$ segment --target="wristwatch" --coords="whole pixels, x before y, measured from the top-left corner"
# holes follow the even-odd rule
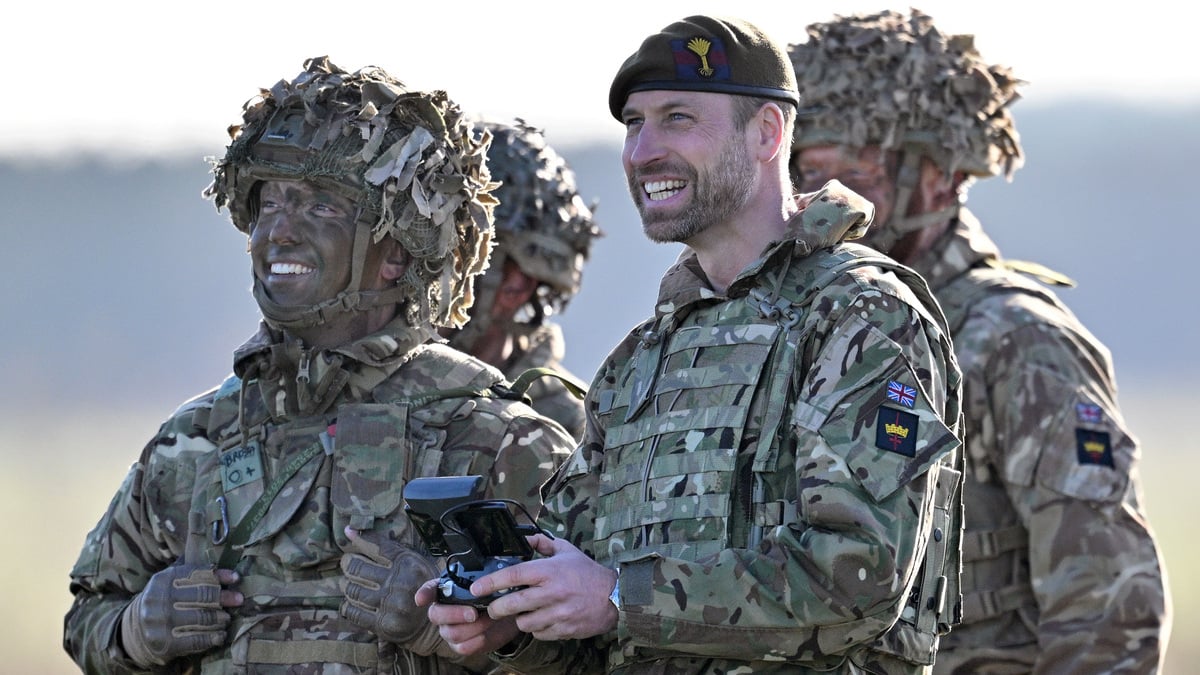
[[[610,594],[609,600],[618,611],[620,610],[619,579],[620,569],[616,568],[617,578],[614,583],[614,586]]]

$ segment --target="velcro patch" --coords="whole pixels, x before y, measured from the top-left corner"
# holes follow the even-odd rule
[[[234,489],[263,479],[263,468],[259,445],[257,441],[252,441],[246,445],[234,447],[222,452],[220,458],[221,468],[222,486],[225,492],[229,492]]]
[[[915,451],[919,420],[915,414],[887,406],[879,406],[876,424],[876,437],[875,444],[877,448],[911,457],[915,457]]]
[[[1110,467],[1114,467],[1111,441],[1109,433],[1080,428],[1076,428],[1075,432],[1077,443],[1077,457],[1080,465],[1098,465]]]

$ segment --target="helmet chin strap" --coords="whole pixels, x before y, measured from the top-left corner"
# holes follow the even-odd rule
[[[307,307],[285,306],[271,300],[259,279],[254,279],[253,294],[268,325],[278,329],[302,329],[324,324],[342,315],[363,311],[382,306],[402,303],[410,294],[407,286],[394,286],[374,291],[360,290],[367,249],[371,240],[371,224],[360,216],[357,222],[353,248],[351,276],[346,288],[331,299]]]
[[[868,244],[880,250],[886,252],[907,235],[932,225],[944,222],[958,215],[961,205],[957,202],[939,210],[910,216],[900,214],[907,214],[912,197],[919,182],[922,154],[910,147],[902,152],[896,180],[897,187],[896,198],[891,215],[888,221],[879,225],[879,229],[872,232]]]
[[[504,276],[503,272],[506,253],[500,248],[493,249],[488,270],[498,270],[498,274],[485,272],[473,278],[475,299],[470,320],[461,328],[456,330],[449,338],[450,344],[456,348],[469,353],[475,348],[477,342],[493,322],[487,309],[491,308]]]

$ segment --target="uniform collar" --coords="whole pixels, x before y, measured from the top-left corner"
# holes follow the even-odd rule
[[[913,266],[928,282],[932,290],[937,291],[968,270],[990,260],[998,260],[1001,255],[996,244],[983,230],[979,221],[967,208],[961,208],[958,218],[934,244],[914,262]]]
[[[770,269],[788,258],[803,258],[820,249],[832,247],[844,241],[861,237],[873,217],[874,208],[869,201],[835,181],[831,181],[814,195],[806,207],[791,217],[786,223],[784,238],[768,245],[760,257],[745,267],[730,284],[724,296],[713,290],[694,253],[688,248],[664,275],[661,282],[655,316],[662,317],[694,302],[744,296],[755,286],[764,269]]]

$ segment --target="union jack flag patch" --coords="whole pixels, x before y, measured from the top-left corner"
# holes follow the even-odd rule
[[[916,390],[913,388],[893,380],[890,380],[887,385],[886,394],[889,399],[909,408],[913,407],[915,403]]]
[[[1076,409],[1079,422],[1087,424],[1100,424],[1103,420],[1103,413],[1102,408],[1098,405],[1087,403],[1076,403]]]

